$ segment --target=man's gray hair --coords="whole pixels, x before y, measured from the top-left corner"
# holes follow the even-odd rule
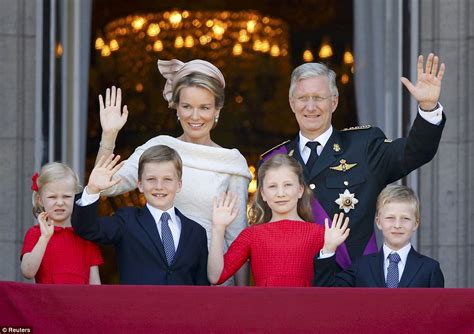
[[[289,91],[289,96],[292,97],[298,81],[315,77],[322,76],[326,76],[328,79],[330,93],[335,96],[338,96],[338,90],[336,84],[336,73],[325,65],[321,63],[306,63],[299,66],[293,70],[291,77],[291,81]]]

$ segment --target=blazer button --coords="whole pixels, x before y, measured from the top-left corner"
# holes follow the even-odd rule
[[[344,181],[344,185],[347,186],[349,185],[349,182],[348,181]]]
[[[316,188],[315,184],[309,184],[309,188],[312,190],[314,190]]]

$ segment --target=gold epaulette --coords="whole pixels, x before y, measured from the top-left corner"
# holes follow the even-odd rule
[[[276,149],[290,142],[290,140],[287,140],[271,148],[260,155],[260,159],[261,159],[266,155]]]
[[[368,129],[372,127],[371,125],[361,125],[363,126],[358,126],[345,128],[340,131],[346,131],[359,130],[363,130]]]

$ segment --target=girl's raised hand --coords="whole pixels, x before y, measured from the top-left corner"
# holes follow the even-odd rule
[[[344,219],[344,215],[342,212],[339,214],[335,214],[333,218],[331,227],[329,227],[329,222],[327,218],[325,220],[325,234],[324,236],[325,240],[323,250],[324,253],[334,253],[339,245],[341,245],[347,238],[349,234],[350,230],[348,227],[349,221],[349,216]]]
[[[237,196],[230,192],[224,192],[218,199],[214,197],[213,204],[213,227],[221,227],[225,228],[231,224],[236,218],[238,213],[237,200]]]
[[[54,233],[54,225],[52,221],[49,221],[47,212],[41,212],[38,216],[37,220],[38,220],[40,226],[41,236],[45,237],[48,241]]]
[[[109,156],[102,156],[97,163],[90,175],[88,184],[87,185],[87,190],[89,194],[96,194],[120,182],[120,178],[112,179],[113,175],[123,166],[124,161],[117,163],[120,159],[119,155],[110,154]]]
[[[104,133],[118,133],[126,123],[128,116],[128,110],[126,104],[121,111],[122,96],[121,89],[114,86],[110,87],[112,88],[107,88],[105,96],[105,105],[102,95],[99,95],[100,113],[100,120],[102,129]]]

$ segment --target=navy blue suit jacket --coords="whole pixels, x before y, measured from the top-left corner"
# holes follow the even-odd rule
[[[209,285],[207,274],[207,264],[208,252],[206,231],[202,226],[186,217],[177,209],[174,209],[181,222],[181,234],[176,253],[171,266],[167,263],[163,245],[153,216],[147,208],[127,207],[121,208],[112,216],[99,218],[97,215],[98,201],[86,206],[75,205],[72,218],[72,226],[77,234],[87,240],[104,244],[113,244],[115,247],[121,284],[150,285]]]
[[[384,255],[382,249],[379,252],[361,257],[355,261],[349,269],[340,272],[335,260],[335,256],[324,259],[315,258],[314,263],[315,267],[314,286],[321,286],[352,287],[386,287],[384,273]],[[438,262],[415,251],[413,246],[408,255],[407,260],[399,285],[400,288],[426,288],[431,287],[440,288],[444,287],[444,277]]]

